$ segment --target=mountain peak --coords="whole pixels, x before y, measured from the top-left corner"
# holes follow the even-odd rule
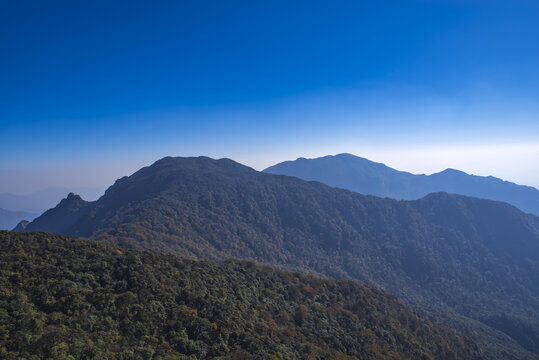
[[[71,201],[84,201],[80,196],[72,192],[71,192],[67,195],[66,200]]]
[[[78,195],[71,192],[58,203],[56,207],[48,210],[25,226],[19,231],[44,231],[56,233],[62,233],[66,231],[75,220],[84,215],[93,203],[84,200]]]
[[[183,169],[191,171],[202,170],[237,170],[241,169],[246,170],[253,171],[253,169],[228,158],[214,159],[206,156],[190,157],[174,157],[168,156],[158,160],[148,167],[142,169],[140,170],[149,169],[159,169],[178,170]]]
[[[456,169],[450,168],[448,168],[440,172],[433,174],[434,175],[468,175],[468,174],[462,171]]]
[[[333,157],[338,158],[344,158],[357,159],[361,159],[368,160],[362,157],[358,156],[348,153],[338,153],[340,154],[333,155]]]
[[[14,231],[22,232],[25,231],[26,228],[30,222],[26,220],[21,220],[13,230]]]

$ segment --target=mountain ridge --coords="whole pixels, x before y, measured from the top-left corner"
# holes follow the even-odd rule
[[[7,210],[0,207],[0,230],[10,230],[14,228],[20,221],[25,220],[32,220],[39,216],[39,214],[25,211],[17,211]]]
[[[51,207],[55,206],[67,193],[72,192],[80,194],[86,198],[96,199],[103,194],[103,188],[80,188],[58,187],[52,187],[26,194],[15,194],[7,192],[0,193],[0,208],[4,208],[11,211],[24,211],[32,213],[40,214]]]
[[[294,161],[286,161],[266,168],[263,172],[297,177],[309,181],[319,181],[330,186],[346,189],[367,195],[373,195],[381,197],[389,197],[401,200],[415,200],[433,192],[445,192],[507,202],[526,212],[539,216],[539,190],[531,186],[521,185],[491,176],[480,176],[469,174],[459,170],[450,168],[430,175],[418,174],[396,170],[384,164],[371,161],[367,159],[346,153],[312,159],[300,158]]]

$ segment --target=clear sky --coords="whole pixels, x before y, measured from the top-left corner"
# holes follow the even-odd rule
[[[492,175],[539,188],[539,1],[533,0],[496,1],[390,0],[362,1],[25,1],[3,2],[0,17],[0,192],[24,193],[52,186],[104,186],[164,156],[194,156],[229,157],[259,170],[283,160],[347,152],[415,173],[432,173],[450,167],[481,175]]]

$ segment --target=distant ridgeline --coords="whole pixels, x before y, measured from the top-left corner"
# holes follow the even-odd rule
[[[490,359],[539,359],[539,218],[525,213],[505,203],[437,192],[415,201],[401,201],[368,196],[292,177],[262,173],[227,159],[215,160],[207,158],[174,158],[168,157],[117,181],[97,202],[87,202],[72,194],[29,224],[25,231],[43,231],[85,237],[135,249],[151,249],[174,252],[188,258],[222,260],[230,257],[253,260],[279,268],[326,276],[337,279],[350,279],[379,286],[395,295],[421,313],[472,336]]]
[[[406,172],[398,171],[380,163],[376,163],[350,154],[340,154],[333,156],[329,156],[313,159],[300,158],[294,161],[286,161],[270,167],[263,171],[267,173],[294,176],[305,180],[321,182],[330,186],[346,189],[368,195],[407,200],[415,200],[434,192],[444,192],[506,202],[517,207],[525,212],[534,214],[539,216],[539,190],[533,187],[514,184],[491,176],[487,177],[469,175],[461,171],[450,169],[430,175],[416,175]]]
[[[0,230],[10,230],[14,228],[17,224],[19,222],[24,219],[28,219],[32,220],[40,214],[35,213],[31,213],[22,211],[15,211],[7,210],[0,208]]]
[[[349,281],[335,281],[273,270],[250,262],[228,261],[220,265],[207,261],[194,261],[163,253],[130,251],[105,244],[44,233],[0,232],[0,357],[5,359],[34,358],[67,359],[303,359],[483,359],[478,347],[464,335],[420,317],[393,297],[376,288]]]

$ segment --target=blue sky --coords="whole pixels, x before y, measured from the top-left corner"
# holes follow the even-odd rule
[[[258,1],[254,2],[190,1],[18,1],[3,4],[0,13],[0,127],[0,192],[28,192],[51,186],[104,186],[165,155],[229,157],[259,169],[283,160],[348,152],[416,173],[430,173],[450,167],[481,175],[491,175],[539,187],[539,36],[539,3],[535,1],[401,1]]]

